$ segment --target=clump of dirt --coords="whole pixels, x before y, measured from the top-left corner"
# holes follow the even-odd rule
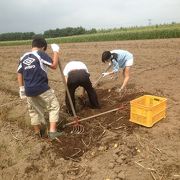
[[[115,87],[110,90],[106,89],[98,89],[97,94],[100,100],[101,109],[90,109],[86,104],[80,112],[78,112],[79,120],[84,117],[89,117],[95,115],[114,109],[118,108],[120,109],[94,118],[91,118],[82,122],[78,122],[63,129],[66,135],[62,135],[59,142],[53,142],[54,149],[58,156],[61,156],[66,159],[77,159],[79,160],[82,155],[94,147],[100,146],[101,138],[102,140],[105,130],[105,129],[114,133],[122,134],[125,130],[129,134],[131,134],[135,128],[139,127],[135,124],[129,122],[130,114],[130,101],[144,94],[144,92],[138,92],[134,88],[134,94],[130,94],[132,90],[127,90],[122,99],[120,94],[115,91]],[[58,129],[62,131],[62,125]],[[76,121],[76,118],[72,119],[74,121]],[[82,131],[81,127],[83,129],[83,133]],[[105,143],[108,144],[108,142]]]
[[[179,52],[180,39],[151,40],[104,42],[80,43],[72,43],[62,44],[62,65],[64,66],[71,59],[78,57],[86,64],[91,75],[91,80],[95,82],[106,67],[107,66],[100,61],[102,52],[106,49],[112,49],[121,48],[126,49],[133,53],[135,62],[131,70],[131,76],[127,87],[127,91],[122,98],[116,91],[114,87],[120,87],[123,79],[121,70],[117,81],[107,77],[101,79],[100,83],[96,87],[97,92],[102,109],[90,109],[87,102],[79,107],[78,115],[80,119],[118,108],[119,110],[80,122],[84,129],[81,133],[77,134],[77,126],[68,126],[63,128],[64,134],[59,141],[49,142],[48,139],[38,139],[33,136],[34,132],[30,128],[30,119],[28,114],[27,103],[20,100],[18,92],[17,73],[17,61],[22,53],[31,48],[29,45],[25,46],[12,46],[0,47],[0,75],[1,79],[0,92],[0,179],[7,180],[11,179],[16,180],[42,179],[45,180],[53,179],[64,180],[74,179],[85,180],[95,179],[102,180],[108,179],[113,180],[125,179],[129,180],[160,179],[179,179],[180,175],[179,156],[180,152],[179,129],[179,103],[180,95],[179,90],[180,86],[179,67],[180,69]],[[167,97],[167,117],[154,125],[151,129],[129,122],[130,104],[130,100],[145,94]],[[55,71],[50,70],[48,75],[50,85],[55,91],[57,98],[61,105],[61,111],[64,104],[64,88],[62,80],[60,76],[59,70]],[[60,121],[59,130],[62,131],[63,124],[71,122],[74,119],[64,112],[60,112]],[[47,53],[51,53],[50,48]]]

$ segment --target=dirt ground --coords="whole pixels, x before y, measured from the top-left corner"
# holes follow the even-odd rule
[[[87,105],[78,112],[79,119],[114,109],[119,108],[119,110],[97,117],[81,122],[78,129],[76,125],[67,127],[62,129],[62,125],[74,119],[65,113],[64,104],[64,88],[59,69],[53,71],[49,70],[49,84],[55,91],[61,106],[60,121],[58,128],[64,131],[64,135],[57,141],[51,142],[47,139],[38,139],[34,137],[28,114],[26,102],[19,99],[18,88],[16,73],[18,61],[20,56],[32,47],[26,46],[0,47],[0,96],[0,179],[7,180],[24,180],[28,179],[39,180],[68,180],[72,179],[85,180],[118,180],[122,179],[131,180],[173,180],[180,179],[180,81],[180,75],[179,71],[180,67],[180,39],[165,39],[163,40],[148,40],[128,41],[83,43],[61,44],[61,60],[63,67],[69,60],[81,60],[87,65],[90,73],[92,82],[95,82],[106,67],[101,61],[101,54],[104,50],[121,49],[128,50],[133,53],[135,62],[131,70],[131,76],[128,84],[126,93],[122,97],[114,90],[122,84],[122,72],[120,72],[118,79],[103,78],[98,85],[96,89],[101,106],[101,109],[90,109]],[[145,94],[150,94],[167,98],[166,118],[156,123],[153,127],[149,128],[130,122],[130,101]],[[48,47],[48,54],[52,50]]]

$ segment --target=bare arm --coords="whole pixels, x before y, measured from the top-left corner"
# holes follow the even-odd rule
[[[63,76],[65,77],[66,84],[67,82],[68,77],[67,76]]]
[[[58,65],[59,56],[59,52],[60,48],[59,45],[55,44],[51,44],[51,47],[53,52],[53,56],[52,60],[53,62],[51,66],[49,66],[53,69],[56,69]]]
[[[23,76],[20,72],[19,74],[18,72],[17,77],[19,87],[24,86],[23,80]]]
[[[112,72],[108,72],[108,75],[113,75],[114,73],[114,71],[110,71]]]
[[[86,89],[82,88],[82,92],[81,97],[84,97],[85,95],[85,90]]]
[[[115,72],[113,71],[109,72],[106,72],[102,73],[103,77],[115,74]]]
[[[57,52],[53,52],[53,56],[52,60],[53,62],[51,66],[49,67],[52,69],[56,69],[58,65],[59,53]]]

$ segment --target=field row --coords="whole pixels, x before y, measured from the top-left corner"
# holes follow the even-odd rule
[[[50,38],[47,39],[48,43],[67,43],[86,42],[93,42],[110,41],[129,40],[157,39],[176,38],[180,38],[180,24],[174,24],[176,25],[166,26],[157,26],[142,28],[124,28],[108,30],[104,30],[97,32],[93,34],[87,34],[71,36],[64,37]],[[31,40],[21,40],[19,41],[0,41],[0,46],[11,45],[27,45],[31,44]]]

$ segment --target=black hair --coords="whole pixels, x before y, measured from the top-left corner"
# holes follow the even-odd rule
[[[32,46],[32,47],[43,48],[43,49],[45,52],[47,48],[47,44],[46,40],[42,37],[44,36],[38,35],[37,35],[33,37]]]
[[[102,54],[102,62],[106,63],[104,62],[108,60],[109,60],[111,56],[111,52],[109,51],[104,51]]]
[[[107,61],[110,59],[112,62],[112,59],[115,59],[117,62],[117,57],[119,56],[115,53],[111,53],[110,51],[104,51],[102,55],[102,62],[106,63],[104,62]]]
[[[111,57],[112,55],[111,60],[111,62],[113,58],[116,62],[117,61],[118,55],[117,53],[111,53]]]

